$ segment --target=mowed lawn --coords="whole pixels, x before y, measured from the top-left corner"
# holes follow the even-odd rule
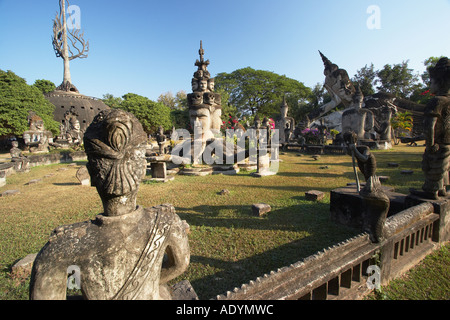
[[[361,233],[357,230],[337,225],[330,221],[329,206],[329,191],[355,181],[351,157],[344,155],[323,155],[317,162],[309,156],[292,151],[280,155],[281,161],[278,175],[255,179],[246,171],[234,176],[218,175],[202,177],[176,176],[175,180],[167,183],[141,183],[137,204],[148,207],[164,204],[174,204],[179,216],[190,224],[189,238],[191,254],[191,262],[187,271],[174,282],[188,279],[201,299],[210,299],[273,270],[296,262],[316,252]],[[101,201],[94,187],[81,186],[74,174],[84,162],[79,162],[74,166],[62,164],[37,167],[25,174],[17,174],[7,178],[7,185],[0,189],[0,193],[9,190],[20,190],[20,194],[0,199],[0,299],[27,299],[29,279],[15,279],[10,276],[11,265],[28,254],[38,252],[47,241],[52,230],[59,226],[92,219],[102,211]],[[398,146],[389,151],[374,151],[378,164],[378,175],[391,177],[386,184],[394,187],[397,192],[408,193],[409,187],[420,188],[423,182],[421,160],[424,147]],[[273,210],[264,217],[253,217],[251,207],[255,203],[268,203]],[[305,200],[305,191],[317,190],[325,192],[325,199],[318,203]],[[402,175],[400,170],[414,170],[412,175]],[[32,179],[42,179],[37,184],[25,185]],[[389,162],[398,162],[399,168],[388,167]],[[218,194],[224,189],[231,191],[227,196]]]

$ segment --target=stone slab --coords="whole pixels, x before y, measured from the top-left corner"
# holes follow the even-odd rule
[[[271,206],[268,204],[263,203],[259,203],[257,204],[253,204],[252,207],[252,213],[256,216],[261,217],[271,211]]]
[[[26,185],[31,185],[36,184],[42,181],[40,180],[42,179],[34,179],[25,184]]]
[[[1,193],[0,192],[0,197],[4,197],[20,194],[20,191],[18,190],[8,190],[6,191],[5,191]]]
[[[318,201],[322,200],[325,196],[325,193],[320,191],[315,190],[311,190],[305,193],[305,195],[306,199],[310,201]]]
[[[33,254],[30,254],[25,257],[14,264],[12,267],[11,273],[13,277],[16,276],[14,277],[26,278],[31,275],[31,272],[34,261],[37,255],[37,253]]]

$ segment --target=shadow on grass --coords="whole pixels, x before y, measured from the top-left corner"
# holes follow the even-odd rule
[[[312,203],[310,204],[301,204],[274,210],[262,218],[252,216],[251,207],[241,206],[200,206],[193,208],[199,215],[194,215],[184,212],[184,208],[177,208],[177,214],[197,230],[206,230],[210,231],[211,240],[223,245],[223,251],[229,250],[230,243],[223,228],[228,229],[230,234],[238,234],[238,239],[245,248],[247,258],[232,260],[228,258],[219,259],[221,252],[212,253],[209,257],[210,249],[207,255],[199,255],[194,253],[191,257],[191,263],[196,273],[206,270],[213,269],[213,273],[202,276],[197,274],[190,276],[192,285],[201,299],[210,299],[231,290],[274,270],[287,266],[303,259],[323,249],[334,245],[360,233],[359,230],[337,225],[330,220],[328,203]],[[256,244],[251,243],[255,239],[246,235],[253,230],[266,231],[271,234],[283,236],[289,231],[296,240],[262,252],[261,246],[264,246],[264,241],[271,241],[269,237]],[[220,217],[221,210],[233,210],[234,217]],[[252,255],[251,250],[259,252]]]

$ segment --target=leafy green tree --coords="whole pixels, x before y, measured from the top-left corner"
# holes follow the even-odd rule
[[[170,111],[171,122],[176,129],[187,129],[190,123],[189,113],[189,109],[175,109]]]
[[[181,90],[181,91],[177,92],[175,96],[170,91],[162,94],[159,96],[157,102],[158,102],[162,103],[168,107],[172,110],[181,110],[187,108],[187,95],[185,91]]]
[[[158,130],[159,126],[163,126],[165,130],[170,130],[172,127],[170,108],[161,103],[153,101],[145,97],[133,93],[129,93],[122,96],[123,100],[120,104],[119,108],[134,114],[141,123],[145,131],[149,134],[155,134]]]
[[[432,97],[431,93],[429,91],[430,81],[429,68],[435,66],[437,63],[443,56],[439,57],[431,57],[427,59],[423,62],[425,67],[426,67],[426,71],[422,73],[421,78],[423,82],[423,84],[417,86],[410,98],[412,101],[421,104],[426,104]]]
[[[392,66],[388,64],[385,65],[383,69],[379,70],[377,73],[378,78],[375,82],[380,84],[377,89],[384,92],[393,94],[399,97],[405,98],[409,98],[413,93],[416,90],[421,86],[418,82],[419,78],[417,74],[415,74],[413,69],[408,68],[408,60],[403,62],[400,64],[396,64]]]
[[[358,70],[353,79],[351,80],[355,83],[359,84],[359,85],[364,96],[369,96],[375,94],[374,84],[376,80],[377,76],[377,72],[374,69],[374,67],[373,62],[370,66],[366,66]]]
[[[34,86],[41,90],[41,91],[43,94],[51,92],[55,90],[56,88],[56,86],[52,81],[48,80],[40,79],[42,80],[36,80],[34,84],[32,85]]]
[[[406,131],[407,132],[411,132],[413,128],[413,117],[411,113],[409,112],[405,112],[401,113],[397,113],[391,120],[391,125],[394,130],[395,134],[394,137],[395,144],[398,144],[397,139],[397,137],[405,136]]]
[[[257,70],[248,67],[236,70],[231,73],[219,73],[215,78],[216,88],[224,91],[229,94],[229,104],[235,106],[238,113],[242,115],[269,114],[279,113],[279,108],[285,94],[291,98],[296,104],[303,99],[307,98],[311,90],[301,83],[295,80],[269,71]]]
[[[427,87],[429,87],[430,83],[430,78],[429,71],[428,71],[430,67],[434,67],[440,59],[444,57],[445,56],[441,56],[439,57],[431,57],[427,59],[423,62],[425,67],[426,67],[426,71],[421,75],[422,80],[426,86]]]
[[[33,111],[43,119],[46,129],[51,131],[55,135],[59,134],[59,123],[54,120],[54,105],[47,101],[43,95],[41,89],[35,86],[28,85],[24,79],[18,76],[13,72],[0,70],[0,137],[17,136],[21,136],[23,132],[29,129],[27,119],[29,111]]]
[[[124,100],[120,97],[115,97],[111,94],[108,93],[103,95],[103,99],[102,100],[105,104],[111,108],[117,109],[115,108],[120,108],[120,106],[123,101]]]

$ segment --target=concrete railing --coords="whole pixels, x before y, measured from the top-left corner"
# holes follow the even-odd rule
[[[281,268],[215,298],[219,300],[292,300],[296,299],[309,300],[358,299],[373,289],[372,275],[379,271],[375,278],[381,286],[399,276],[421,261],[427,255],[437,248],[439,244],[448,241],[447,237],[449,227],[446,216],[450,214],[448,208],[450,200],[444,200],[439,207],[447,209],[436,213],[436,203],[425,202],[398,213],[387,219],[385,225],[385,240],[379,243],[372,243],[365,233],[329,248],[287,267]]]

